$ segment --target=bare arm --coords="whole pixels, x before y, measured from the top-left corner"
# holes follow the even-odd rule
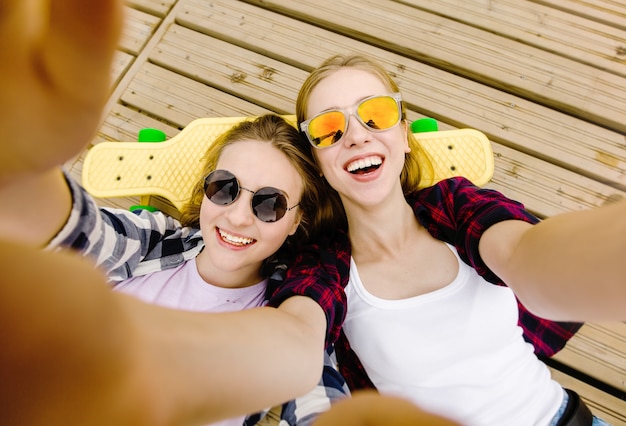
[[[17,241],[37,247],[43,247],[61,228],[65,223],[69,215],[72,204],[71,194],[60,168],[54,168],[50,170],[24,175],[20,179],[0,185],[0,236],[6,240]]]
[[[317,383],[321,374],[325,320],[321,307],[305,297],[294,297],[283,303],[279,309],[263,308],[228,314],[203,314],[171,310],[142,303],[128,296],[110,291],[102,275],[83,258],[66,253],[50,253],[11,243],[0,242],[0,333],[3,343],[0,359],[0,405],[5,408],[0,416],[12,424],[65,424],[69,421],[87,424],[177,424],[197,424],[256,411],[305,393]]]
[[[200,424],[278,404],[314,388],[321,374],[326,320],[321,307],[307,297],[292,297],[276,308],[261,308],[229,314],[205,314],[176,311],[145,304],[125,295],[109,291],[103,274],[77,254],[43,252],[32,247],[45,243],[65,221],[70,208],[70,194],[58,167],[82,149],[100,123],[101,109],[109,93],[110,68],[120,30],[121,0],[2,0],[0,12],[0,102],[7,109],[0,117],[0,330],[3,348],[0,354],[0,424],[176,424]]]
[[[556,320],[571,321],[626,320],[626,264],[624,257],[626,250],[626,200],[605,207],[559,215],[548,219],[534,226],[518,221],[507,221],[496,224],[487,230],[481,238],[479,250],[486,264],[512,288],[525,306],[537,315]]]

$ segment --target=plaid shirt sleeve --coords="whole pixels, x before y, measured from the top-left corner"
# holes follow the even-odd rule
[[[299,250],[295,260],[285,272],[284,277],[273,275],[268,288],[270,295],[268,305],[276,307],[289,297],[297,295],[310,297],[320,305],[325,313],[327,321],[327,330],[325,346],[327,347],[337,340],[346,314],[347,303],[344,289],[347,284],[349,276],[350,252],[349,240],[345,232],[338,230],[331,236],[319,238],[317,242],[308,245]]]
[[[159,212],[153,213],[143,210],[132,212],[120,209],[99,208],[91,196],[66,173],[66,179],[72,195],[73,203],[70,215],[65,225],[48,245],[47,249],[72,248],[93,259],[97,265],[103,269],[111,281],[120,281],[135,275],[140,275],[176,266],[188,259],[194,257],[201,248],[201,238],[198,230],[182,227],[178,221]]]
[[[503,220],[520,220],[535,224],[540,221],[524,209],[521,203],[511,200],[496,191],[477,187],[464,178],[454,178],[445,180],[436,185],[418,192],[408,199],[418,219],[435,238],[449,243],[455,246],[461,258],[489,282],[499,285],[506,285],[485,264],[479,254],[478,245],[481,236],[491,226]],[[563,348],[567,342],[578,330],[583,325],[579,323],[555,322],[540,318],[532,314],[518,301],[520,315],[519,323],[524,331],[524,338],[533,345],[538,355],[550,357]]]
[[[271,276],[267,291],[270,295],[268,305],[276,307],[289,297],[299,295],[310,297],[318,303],[324,311],[327,320],[326,347],[322,377],[317,386],[309,393],[283,404],[280,416],[280,425],[308,426],[323,412],[329,409],[334,402],[349,395],[348,387],[336,365],[333,344],[338,338],[346,313],[347,304],[344,288],[347,284],[349,275],[350,250],[349,239],[345,232],[338,230],[333,236],[320,238],[317,243],[308,245],[299,250],[295,260],[288,269],[284,266],[277,269],[275,274]],[[268,412],[248,418],[245,425],[253,425]]]

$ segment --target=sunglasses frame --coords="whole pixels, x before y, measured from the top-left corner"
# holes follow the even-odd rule
[[[402,120],[402,95],[398,91],[386,94],[369,96],[346,108],[334,108],[323,111],[308,119],[299,124],[300,130],[306,135],[307,139],[312,146],[317,149],[323,149],[331,147],[341,140],[345,135],[348,129],[350,118],[350,116],[354,116],[360,124],[364,126],[368,130],[376,133],[386,131],[398,125]],[[356,112],[361,104],[375,98],[381,98],[384,97],[391,97],[396,103],[398,114],[398,121],[393,125],[384,129],[376,129],[368,126]],[[311,121],[329,112],[341,112],[345,119],[345,125],[342,136],[336,141],[329,145],[320,147],[314,143],[308,129]]]
[[[204,179],[204,183],[203,185],[205,197],[214,204],[220,206],[225,206],[230,205],[237,201],[240,195],[242,190],[246,191],[252,194],[250,202],[250,206],[255,217],[262,222],[267,223],[273,223],[278,221],[285,217],[286,213],[299,206],[300,202],[291,207],[288,207],[288,198],[284,191],[273,187],[262,187],[255,191],[249,189],[242,186],[236,176],[230,171],[223,169],[216,169],[209,173]],[[285,211],[283,215],[273,220],[263,220],[257,213],[254,202],[256,196],[263,196],[257,193],[264,190],[273,190],[276,197],[281,196],[285,199]],[[231,178],[221,180],[234,180],[237,186],[237,193],[231,201],[223,204],[215,201],[207,195],[207,190],[210,184],[209,179],[216,173],[228,173],[231,177]],[[214,196],[217,192],[213,194]],[[257,206],[261,204],[260,202]]]

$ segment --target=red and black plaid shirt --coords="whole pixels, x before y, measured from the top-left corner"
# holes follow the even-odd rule
[[[488,282],[498,285],[505,285],[484,263],[479,254],[478,244],[483,232],[496,223],[506,220],[522,220],[533,224],[540,221],[525,210],[522,204],[509,199],[497,191],[476,187],[464,178],[452,178],[417,192],[407,198],[421,224],[436,238],[455,246],[462,260],[472,267]],[[353,390],[373,386],[356,355],[350,348],[349,343],[340,329],[346,314],[346,298],[343,290],[348,283],[350,259],[350,244],[345,232],[338,230],[332,239],[322,241],[301,253],[287,273],[286,279],[272,297],[271,303],[277,306],[287,297],[294,294],[307,295],[318,301],[326,313],[328,324],[327,344],[337,341],[335,347],[342,373]],[[524,338],[533,345],[538,355],[550,357],[560,350],[583,324],[577,323],[567,323],[550,321],[533,315],[519,302],[519,323],[524,332]]]

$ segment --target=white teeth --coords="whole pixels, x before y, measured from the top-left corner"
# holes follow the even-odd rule
[[[378,156],[372,156],[366,158],[355,161],[349,164],[347,168],[348,172],[353,172],[357,170],[379,165],[382,163],[382,158]]]
[[[249,238],[241,237],[230,234],[220,229],[219,228],[219,233],[222,238],[223,239],[228,242],[235,245],[239,245],[243,246],[244,245],[251,244],[254,240]]]

